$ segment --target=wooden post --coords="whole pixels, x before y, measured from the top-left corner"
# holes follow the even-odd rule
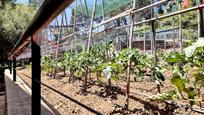
[[[102,12],[103,20],[105,20],[105,16],[104,5],[104,0],[101,0]]]
[[[74,12],[74,17],[73,28],[72,32],[73,31],[74,34],[75,32],[76,25],[77,13],[77,8],[76,8]],[[74,47],[74,43],[75,33],[71,39],[71,52],[73,52]],[[76,1],[75,5],[76,3],[76,7],[77,5],[77,0]],[[87,0],[85,0],[85,1],[86,1]]]
[[[128,59],[129,57],[128,61],[127,76],[128,74],[127,79],[126,94],[126,109],[129,109],[129,100],[130,88],[130,84],[131,70],[130,72],[131,66],[131,61],[129,56],[128,54]],[[129,15],[130,19],[130,24],[129,39],[129,45],[128,43],[129,47],[127,48],[131,49],[132,47],[132,43],[134,28],[134,15],[132,14]],[[134,0],[133,3],[133,8],[137,7],[136,6],[136,0]]]
[[[65,21],[66,29],[66,35],[70,34],[69,33],[69,29],[68,24],[69,26],[67,18],[66,9],[64,12]]]
[[[172,26],[173,34],[173,49],[175,52],[175,38],[174,33],[175,35],[175,29],[174,31],[175,27],[175,20],[173,16],[173,28]]]
[[[183,49],[183,45],[182,34],[182,16],[183,15],[179,14],[179,39],[180,43],[179,41],[180,46],[180,50],[182,53]],[[181,10],[181,3],[179,3],[179,10]]]
[[[120,49],[120,45],[119,47],[120,42],[119,41],[119,36],[117,32],[116,39],[116,50],[119,51]]]
[[[17,81],[16,80],[16,58],[14,56],[13,61],[13,82]]]
[[[152,37],[151,41],[151,45],[152,55],[157,56],[155,55],[156,53],[156,37],[155,39],[156,35],[155,26],[155,21],[151,21],[151,37]],[[154,10],[155,9],[151,8],[151,18],[154,18]],[[151,0],[151,4],[155,3],[154,2],[154,0]],[[155,56],[155,58],[156,58],[156,57]]]
[[[86,9],[87,15],[89,18],[89,13],[87,4],[86,0],[84,0],[85,7]]]
[[[151,38],[152,46],[152,55],[154,55],[155,61],[157,64],[156,59],[156,34],[155,25],[155,21],[151,21],[151,32],[152,40]]]
[[[83,7],[82,2],[83,1],[79,0],[81,8],[82,15],[83,19],[83,22],[85,22],[85,17]]]
[[[96,3],[98,1],[94,0],[94,4],[92,12],[91,23],[90,24],[89,33],[88,44],[87,51],[89,52],[91,42],[92,34],[93,24],[93,20],[95,15]]]
[[[62,12],[61,16],[62,14],[61,20],[61,24],[58,25],[60,25],[59,29],[59,33],[58,37],[57,46],[55,59],[59,58],[58,57],[58,54],[59,50],[60,40],[62,36],[61,33],[62,35],[62,29],[63,19],[64,17]]]
[[[146,54],[146,32],[145,27],[143,31],[144,31],[143,34],[144,32],[143,40],[144,38],[143,44],[144,42],[143,46],[144,45],[143,49],[144,47],[143,51],[144,49],[144,54]]]
[[[198,12],[198,37],[204,37],[204,24],[203,13],[203,9],[199,9]],[[200,5],[204,2],[202,0],[199,0],[199,5]]]
[[[204,37],[204,26],[203,13],[203,9],[199,9],[198,12],[198,38]],[[202,0],[199,0],[199,5],[200,5],[204,2]],[[200,101],[199,104],[200,108],[202,108],[202,104]],[[199,95],[198,93],[199,97],[201,97],[200,93],[200,89],[198,89]]]
[[[102,10],[103,22],[105,19],[105,15],[104,4],[104,0],[101,0],[101,4]],[[104,26],[104,38],[106,34],[106,25],[102,25]]]
[[[164,35],[164,46],[165,54],[167,50],[166,43],[166,35]]]
[[[31,44],[32,52],[31,56],[32,54],[32,115],[41,115],[41,83],[40,85],[41,79],[41,68],[40,63],[41,65],[40,61],[41,57],[40,50],[40,46],[37,44],[35,42],[32,37]]]

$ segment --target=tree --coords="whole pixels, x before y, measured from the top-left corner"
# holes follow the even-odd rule
[[[9,4],[7,3],[12,4],[16,1],[16,0],[0,0],[0,9],[4,8],[6,4]]]
[[[24,32],[32,18],[35,12],[35,8],[33,7],[21,4],[14,4],[10,2],[5,2],[4,7],[0,8],[0,47],[1,45],[0,50],[2,52],[4,52],[0,54],[0,59],[4,58],[5,59],[9,52],[13,47],[15,43],[20,37],[23,32]]]

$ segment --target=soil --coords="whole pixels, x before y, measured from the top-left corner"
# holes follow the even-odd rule
[[[126,110],[124,107],[126,102],[125,99],[125,90],[126,82],[120,80],[112,81],[112,86],[111,88],[107,86],[107,80],[103,80],[103,83],[101,84],[92,80],[88,85],[87,93],[81,93],[82,85],[82,80],[74,80],[70,83],[68,83],[68,77],[59,77],[55,79],[51,78],[44,74],[42,74],[41,79],[41,93],[42,97],[62,115],[85,115],[100,114],[100,113],[109,115],[114,114],[124,114],[147,115],[188,115],[186,114],[193,115],[201,115],[198,113],[192,112],[188,109],[183,107],[179,107],[174,104],[170,104],[171,102],[166,103],[162,102],[158,103],[150,101],[145,95],[150,95],[158,93],[156,83],[152,82],[143,81],[139,82],[131,82],[131,92],[129,110]],[[31,86],[31,68],[17,69],[17,74],[28,84]],[[162,92],[175,88],[169,84],[170,80],[166,80],[163,87],[161,89]]]

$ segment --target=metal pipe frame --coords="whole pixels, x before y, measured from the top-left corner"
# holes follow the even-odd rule
[[[8,59],[11,60],[13,60],[13,58],[19,55],[24,51],[26,46],[28,46],[31,41],[31,39],[30,35],[32,35],[40,31],[45,27],[55,18],[68,6],[75,0],[45,0],[44,2],[39,9],[35,15],[33,19],[26,30],[21,37],[12,50],[10,54]]]
[[[150,22],[155,21],[166,18],[177,15],[181,14],[195,10],[203,9],[204,8],[204,4],[200,4],[202,5],[199,5],[189,8],[183,10],[168,14],[162,16],[156,17],[149,19],[139,22],[136,22],[134,25],[134,26],[144,24],[142,23],[146,23]],[[135,13],[139,11],[145,10],[156,6],[159,5],[160,5],[170,0],[164,0],[159,2],[158,2],[151,5],[149,5],[143,8],[137,10],[133,10],[134,8],[131,9],[122,13],[121,15],[118,15],[101,23],[93,27],[93,28],[103,25],[116,19],[120,18],[124,16],[129,15],[128,13]],[[88,29],[90,28],[86,28],[86,29],[76,32],[64,37],[63,39],[66,39],[73,36],[73,35],[78,34],[82,32],[90,30]],[[130,25],[126,25],[124,26],[118,27],[115,29],[120,29],[130,27]]]
[[[97,25],[93,26],[93,30],[94,29],[105,24],[110,22],[114,20],[128,15],[132,13],[132,14],[145,10],[159,5],[163,4],[168,1],[170,0],[163,0],[158,2],[157,2],[153,4],[151,4],[145,7],[137,9],[136,8],[132,8],[121,13],[109,19],[103,21]],[[65,39],[70,37],[76,34],[81,33],[85,31],[86,31],[90,30],[90,26],[89,28],[86,28],[82,30],[71,34],[66,36],[63,38],[61,39]]]
[[[159,20],[173,16],[181,14],[195,10],[202,9],[204,8],[204,4],[202,4],[200,5],[186,9],[172,13],[157,17],[146,20],[139,22],[134,23],[134,26],[140,25],[146,23]],[[84,31],[88,31],[90,29],[88,28],[86,29],[84,29],[84,30],[73,33],[63,38],[64,39],[68,38],[74,35],[75,34],[76,34],[80,33]],[[121,29],[130,27],[130,25],[126,25],[124,26],[123,26],[115,28],[116,29]]]
[[[41,62],[40,63],[41,58],[40,47],[32,38],[31,42],[32,56],[32,115],[41,115],[41,84],[38,82],[41,81],[41,64],[40,66]]]
[[[14,58],[13,61],[13,82],[16,82],[16,58]]]

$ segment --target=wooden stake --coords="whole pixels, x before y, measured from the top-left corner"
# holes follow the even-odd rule
[[[93,20],[95,15],[96,3],[98,1],[94,0],[94,6],[93,7],[91,21],[89,30],[89,34],[88,43],[87,52],[89,52],[91,42],[92,34],[93,24]]]
[[[144,32],[143,40],[144,38],[143,44],[144,42],[144,48],[143,46],[144,50],[144,54],[146,54],[146,32],[145,27],[143,31],[144,31],[143,34]]]
[[[59,33],[58,37],[57,46],[55,58],[56,60],[58,57],[59,47],[61,35],[62,33],[62,28],[63,18],[63,14],[61,14],[62,18],[61,16],[61,23],[59,29]]]
[[[87,4],[86,0],[84,0],[85,7],[86,9],[87,15],[89,18],[89,13]]]
[[[173,16],[173,28],[172,26],[173,34],[173,49],[175,52],[175,39],[176,39],[174,35],[175,33],[175,20]]]
[[[182,16],[183,15],[179,14],[179,39],[180,43],[179,41],[180,45],[180,50],[182,53],[183,49],[183,45],[182,34]],[[181,4],[179,4],[179,12],[181,9]]]
[[[131,66],[130,67],[131,63],[130,57],[127,58],[129,58],[128,63],[127,74],[128,76],[127,77],[127,81],[126,92],[127,90],[126,95],[126,109],[129,109],[129,100],[130,88],[130,84],[131,70],[130,72]],[[131,27],[130,25],[129,38],[129,43],[128,46],[129,44],[129,49],[133,48],[132,47],[133,32],[134,30],[134,16],[131,14],[129,14],[130,19],[130,23]],[[133,8],[137,7],[136,6],[136,0],[134,0],[133,3]]]
[[[203,9],[199,9],[198,12],[198,37],[204,37],[204,24],[203,13]],[[203,4],[203,1],[201,0],[199,0],[199,5]]]
[[[76,23],[77,17],[77,6],[75,10],[74,13],[74,19],[73,30],[73,34],[74,32],[75,33]],[[71,37],[71,52],[73,52],[74,42],[75,34],[74,33],[73,37],[72,39]],[[75,5],[76,3],[76,7],[77,5],[77,0],[76,1]]]

